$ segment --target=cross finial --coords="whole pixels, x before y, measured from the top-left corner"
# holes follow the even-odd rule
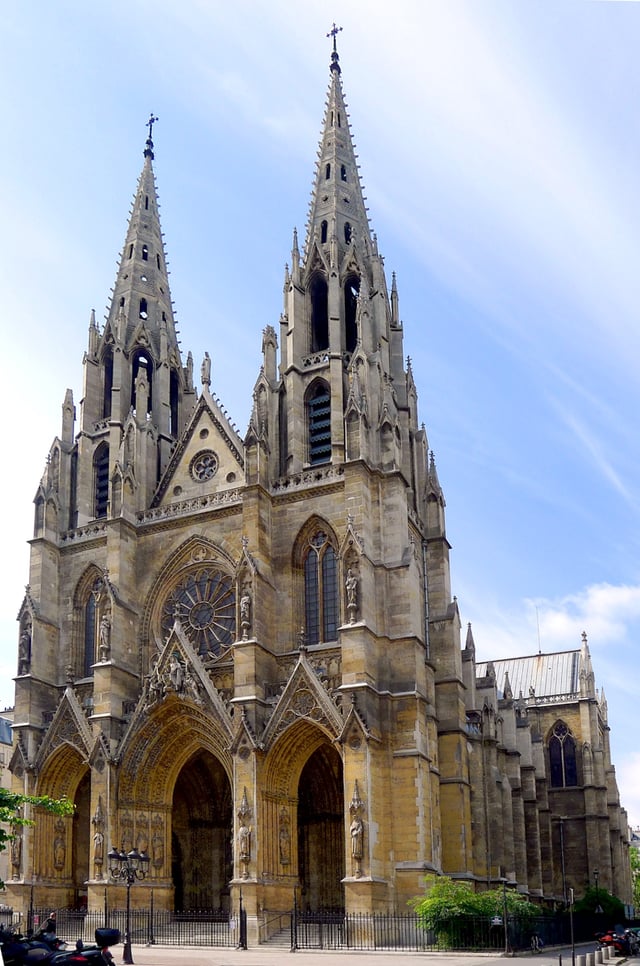
[[[149,139],[152,140],[152,132],[153,124],[160,119],[151,112],[147,125],[149,129]]]
[[[336,38],[338,33],[344,29],[341,27],[337,27],[334,21],[331,31],[325,36],[333,38],[333,52],[337,54]]]

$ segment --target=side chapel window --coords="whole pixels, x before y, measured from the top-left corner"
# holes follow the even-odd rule
[[[566,724],[559,720],[554,726],[548,744],[550,771],[550,781],[551,787],[563,787],[574,786],[578,785],[576,758],[576,750],[575,741]]]
[[[337,555],[325,532],[317,531],[312,537],[303,563],[305,598],[305,639],[307,644],[335,641],[337,637],[338,607]]]

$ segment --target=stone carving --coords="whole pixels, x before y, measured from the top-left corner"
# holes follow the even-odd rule
[[[252,813],[248,801],[246,787],[237,813],[239,821],[239,826],[237,838],[238,857],[243,869],[242,874],[243,879],[249,879],[248,865],[251,859],[251,840],[252,830],[249,823]]]
[[[242,631],[242,640],[244,641],[248,640],[249,632],[251,625],[251,597],[247,589],[245,587],[240,600],[240,620]]]
[[[283,806],[280,811],[279,820],[279,830],[278,834],[279,842],[280,864],[287,865],[290,863],[291,851],[290,817],[287,809]]]
[[[111,647],[111,618],[107,612],[101,618],[99,630],[99,661],[104,663],[108,661],[110,657]]]
[[[22,853],[22,827],[14,825],[12,829],[13,838],[11,842],[11,849],[10,854],[12,870],[12,875],[13,879],[19,879]]]
[[[55,836],[53,842],[53,862],[55,870],[59,872],[63,871],[65,867],[66,853],[66,830],[64,822],[60,817],[55,825]]]
[[[211,382],[211,360],[208,352],[205,350],[204,358],[201,365],[201,380],[202,386],[209,387]]]
[[[353,624],[356,620],[357,606],[358,576],[349,568],[345,579],[346,603],[349,623]]]
[[[105,827],[104,814],[101,795],[98,801],[97,809],[92,819],[92,824],[94,828],[93,843],[93,855],[95,879],[103,879],[102,868],[104,861],[104,831]]]
[[[29,674],[31,659],[31,627],[30,623],[25,623],[21,631],[19,641],[18,668],[18,675]]]
[[[364,823],[363,819],[364,807],[364,803],[360,797],[357,779],[354,784],[354,790],[352,799],[349,808],[351,817],[350,832],[353,876],[359,879],[362,875],[362,862],[364,855]]]

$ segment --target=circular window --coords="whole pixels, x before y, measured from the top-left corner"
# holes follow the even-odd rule
[[[183,578],[166,599],[162,611],[161,625],[163,636],[168,636],[175,620],[179,620],[184,631],[196,650],[201,656],[216,655],[230,646],[235,638],[236,612],[236,600],[232,577],[214,568],[204,568]]]
[[[206,482],[214,477],[218,468],[218,456],[211,450],[204,450],[196,454],[192,460],[190,466],[190,471],[192,478],[198,482]]]

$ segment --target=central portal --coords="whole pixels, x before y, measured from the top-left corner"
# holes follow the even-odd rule
[[[303,769],[300,777],[298,795],[298,840],[299,874],[302,896],[302,910],[307,911],[344,911],[344,898],[342,880],[345,874],[345,828],[342,760],[334,748],[325,744],[312,754]]]
[[[176,911],[193,910],[229,910],[229,883],[232,877],[232,800],[229,780],[219,761],[208,752],[200,751],[190,759],[179,774],[174,790],[172,817],[172,875],[174,887],[174,907]]]

